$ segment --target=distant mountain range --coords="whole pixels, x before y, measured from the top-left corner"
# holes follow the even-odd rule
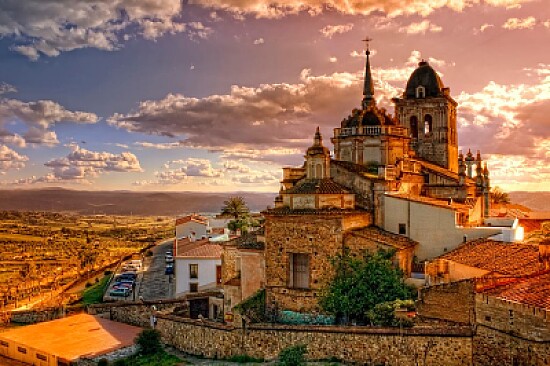
[[[519,191],[515,191],[513,192],[509,192],[509,196],[512,203],[515,203],[523,205],[533,210],[538,211],[550,211],[550,191],[531,192]]]
[[[59,188],[50,188],[46,189],[26,190],[0,190],[0,210],[70,212],[87,215],[94,214],[145,215],[164,215],[168,216],[194,212],[209,213],[219,213],[224,201],[231,196],[243,196],[252,212],[258,212],[273,204],[275,193],[259,193],[243,192],[221,193],[181,192],[145,192],[123,191],[82,191]],[[508,192],[512,202],[523,205],[538,211],[550,211],[550,191],[536,192],[518,192]]]
[[[258,212],[265,209],[268,205],[272,205],[276,194],[243,192],[223,193],[177,192],[145,192],[123,191],[87,191],[71,190],[60,188],[49,188],[47,189],[25,190],[0,190],[0,210],[69,212],[86,215],[100,214],[119,215],[155,215],[169,216],[195,212],[206,213],[219,213],[224,201],[231,196],[243,196],[252,212]]]

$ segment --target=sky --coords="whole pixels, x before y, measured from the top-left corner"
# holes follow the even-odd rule
[[[194,191],[278,191],[283,166],[301,166],[305,149],[311,145],[316,126],[320,126],[326,146],[340,121],[361,105],[365,56],[363,39],[370,36],[371,61],[377,104],[393,113],[392,98],[401,94],[412,71],[423,58],[434,67],[458,104],[459,149],[480,151],[490,170],[491,184],[509,191],[550,191],[550,1],[546,0],[191,0],[0,0],[0,189],[56,187],[90,190]]]

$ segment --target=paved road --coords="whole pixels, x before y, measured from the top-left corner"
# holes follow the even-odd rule
[[[172,283],[168,282],[171,276],[165,275],[165,253],[172,249],[173,240],[170,239],[152,248],[153,256],[145,258],[145,269],[138,292],[138,297],[140,296],[145,300],[156,300],[172,298],[175,286],[174,280],[172,277]]]

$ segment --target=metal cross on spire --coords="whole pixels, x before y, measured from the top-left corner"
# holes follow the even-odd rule
[[[365,42],[366,46],[366,50],[368,51],[370,50],[369,47],[369,42],[373,40],[371,39],[373,38],[367,37],[363,40],[361,41]]]

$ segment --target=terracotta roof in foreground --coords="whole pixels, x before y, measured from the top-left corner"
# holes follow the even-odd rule
[[[222,246],[220,245],[208,242],[188,249],[182,252],[177,254],[179,258],[196,258],[213,259],[217,259],[221,258],[221,254],[223,250]]]
[[[507,285],[498,287],[484,292],[486,294],[503,300],[510,301],[545,309],[550,309],[550,273],[545,273],[540,275],[529,277]]]
[[[541,271],[539,256],[538,246],[525,243],[509,243],[496,241],[489,239],[476,239],[461,245],[457,248],[437,258],[444,259],[456,262],[465,265],[485,270],[502,275],[517,276],[528,275]]]
[[[396,249],[401,249],[412,248],[419,244],[415,241],[405,236],[392,233],[379,228],[375,226],[370,226],[368,227],[351,230],[347,233],[350,235],[367,239],[367,240],[371,240],[383,245],[390,246]]]
[[[280,193],[284,194],[347,194],[351,192],[348,189],[332,180],[331,178],[327,178],[323,179],[306,179],[298,183],[294,186]]]
[[[182,217],[176,219],[176,226],[189,222],[193,221],[202,224],[207,225],[208,221],[209,220],[205,217],[199,215],[193,214],[194,215],[190,215]]]

